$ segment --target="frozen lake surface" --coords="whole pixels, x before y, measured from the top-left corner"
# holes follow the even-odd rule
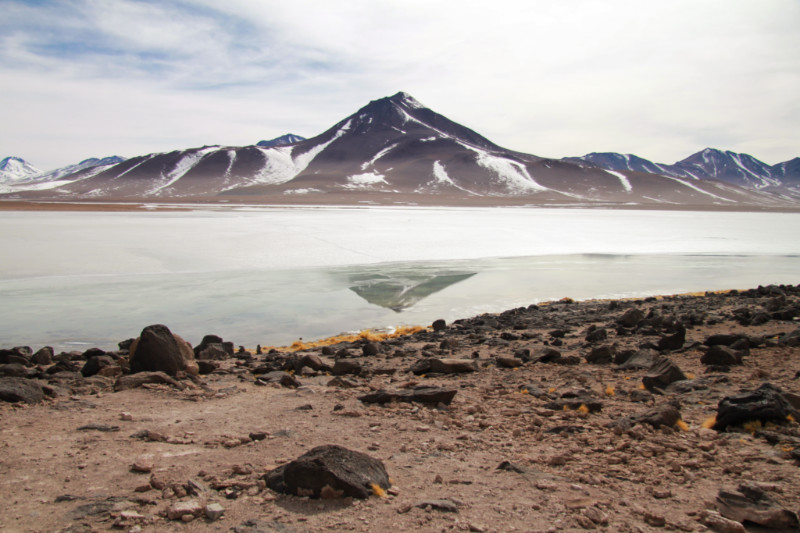
[[[234,208],[215,211],[102,213],[0,212],[0,245],[4,258],[0,266],[0,347],[52,345],[57,349],[114,348],[118,341],[136,336],[146,324],[163,323],[196,345],[204,334],[214,333],[243,346],[288,344],[299,338],[311,339],[359,329],[430,323],[437,318],[454,319],[566,297],[577,299],[629,297],[800,282],[800,215],[780,213],[737,213],[501,208]]]

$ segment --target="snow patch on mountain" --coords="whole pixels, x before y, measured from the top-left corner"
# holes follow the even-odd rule
[[[175,183],[199,163],[207,154],[218,151],[219,146],[205,147],[190,153],[182,157],[170,172],[163,176],[164,182],[150,190],[150,194],[156,194]]]
[[[0,163],[0,183],[9,184],[16,182],[25,180],[41,173],[41,171],[37,168],[23,159],[18,157],[5,157]]]
[[[376,154],[370,161],[361,164],[361,170],[366,170],[370,166],[374,165],[374,163],[383,157],[400,144],[398,143],[394,143],[389,146],[383,149]]]
[[[618,178],[623,186],[627,192],[631,192],[632,188],[631,184],[628,178],[623,174],[621,172],[605,169],[605,173],[606,172]]]
[[[347,176],[348,183],[345,187],[353,186],[360,187],[375,185],[381,183],[386,183],[385,176],[376,172],[370,172],[366,173]]]
[[[729,202],[736,203],[736,201],[719,196],[707,191],[706,191],[695,185],[679,178],[668,176],[666,176],[667,178],[677,182],[700,193],[725,202]]]

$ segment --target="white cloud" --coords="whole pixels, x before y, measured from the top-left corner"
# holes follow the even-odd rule
[[[791,0],[728,0],[649,2],[618,0],[454,2],[445,1],[391,0],[265,2],[252,0],[161,2],[122,0],[74,0],[33,6],[13,1],[0,26],[0,86],[11,118],[0,131],[0,144],[8,155],[21,155],[40,167],[67,164],[85,156],[119,153],[129,155],[211,143],[244,144],[291,131],[306,136],[318,134],[371,100],[405,90],[435,110],[510,148],[553,158],[607,150],[630,152],[668,164],[706,146],[745,151],[772,164],[799,155],[797,125],[800,115],[800,34],[796,30],[800,5]]]

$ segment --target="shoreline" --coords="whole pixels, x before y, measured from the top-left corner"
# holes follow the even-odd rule
[[[193,531],[424,531],[529,531],[540,533],[556,530],[658,531],[664,528],[697,533],[725,524],[729,531],[744,531],[740,522],[767,517],[795,525],[800,507],[800,396],[800,285],[774,286],[617,300],[559,300],[446,322],[437,320],[428,328],[395,338],[357,337],[326,346],[303,346],[299,352],[263,349],[260,355],[237,350],[234,343],[214,336],[180,351],[185,370],[130,373],[134,356],[157,329],[146,328],[137,344],[112,352],[16,355],[13,363],[0,364],[0,397],[24,383],[38,395],[28,403],[0,403],[0,427],[5,443],[0,497],[8,503],[0,527],[10,531],[89,531],[113,527],[145,533],[185,531],[189,521]],[[276,469],[317,446],[335,445],[370,456],[384,465],[391,485],[362,500],[329,493],[330,500],[283,492],[274,482]],[[741,398],[767,386],[787,410],[782,418],[748,418],[720,427],[726,398]],[[740,503],[757,493],[763,513]],[[739,493],[735,513],[724,503]]]
[[[732,206],[728,205],[622,204],[534,204],[513,198],[495,198],[479,200],[469,199],[459,199],[455,201],[441,201],[437,198],[408,199],[400,201],[391,198],[355,201],[339,198],[329,201],[316,197],[307,201],[293,197],[271,197],[263,202],[225,201],[216,202],[207,200],[189,199],[185,201],[160,202],[155,199],[144,199],[139,201],[79,200],[64,201],[54,200],[32,200],[0,199],[0,211],[115,212],[143,212],[209,210],[309,208],[350,208],[354,209],[383,208],[504,208],[537,209],[570,209],[631,210],[685,212],[800,213],[800,207]]]

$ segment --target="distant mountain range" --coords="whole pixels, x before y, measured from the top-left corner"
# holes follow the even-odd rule
[[[698,180],[717,180],[745,187],[760,189],[768,187],[793,186],[800,186],[800,157],[776,165],[770,166],[749,155],[707,148],[671,165],[654,163],[632,154],[607,153],[591,153],[581,157],[565,158],[570,161],[587,162],[609,170],[642,172]]]
[[[211,146],[138,156],[125,160],[118,158],[95,159],[44,174],[17,158],[3,159],[0,170],[15,178],[0,177],[0,185],[15,193],[5,198],[74,200],[85,199],[112,201],[217,201],[253,203],[421,203],[493,205],[500,204],[577,206],[584,205],[669,206],[749,208],[800,207],[800,157],[771,167],[746,154],[706,149],[672,165],[657,164],[633,155],[598,153],[558,160],[507,150],[465,127],[423,106],[411,96],[403,92],[373,101],[310,140],[291,134],[245,147]]]

